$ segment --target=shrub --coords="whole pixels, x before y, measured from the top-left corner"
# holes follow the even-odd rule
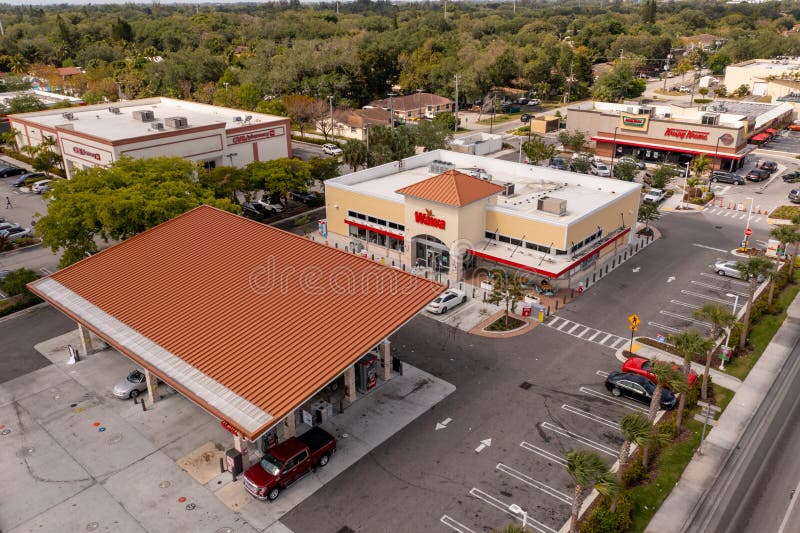
[[[624,486],[629,488],[638,484],[645,479],[647,473],[640,460],[635,460],[630,462],[623,473],[621,480]]]
[[[688,409],[695,407],[699,398],[700,390],[702,383],[702,376],[698,375],[697,381],[696,381],[694,386],[689,388],[686,393],[686,403],[685,407]]]
[[[670,419],[659,424],[658,431],[661,434],[669,436],[670,440],[674,439],[677,433],[676,425],[674,419]],[[687,396],[687,403],[688,401],[688,394]],[[696,396],[695,401],[696,403]]]
[[[39,277],[36,274],[36,273],[26,268],[22,268],[10,272],[0,283],[0,289],[6,294],[10,296],[14,296],[29,292],[26,286],[26,284],[35,280]]]
[[[631,522],[632,503],[626,495],[622,494],[617,497],[616,510],[611,512],[609,506],[608,501],[604,498],[582,523],[580,529],[582,533],[623,533],[629,529]]]

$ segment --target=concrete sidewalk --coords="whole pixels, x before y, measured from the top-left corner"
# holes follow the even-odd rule
[[[789,356],[800,335],[800,299],[796,298],[787,311],[787,318],[745,380],[739,386],[736,394],[718,420],[718,424],[708,434],[703,444],[703,455],[696,454],[683,473],[679,481],[653,518],[645,531],[653,533],[678,532],[683,531],[693,518],[694,511],[704,498],[714,497],[709,490],[721,474],[726,460],[738,446],[744,432],[754,421],[754,415],[774,386],[774,380]],[[714,377],[715,382],[723,384]]]

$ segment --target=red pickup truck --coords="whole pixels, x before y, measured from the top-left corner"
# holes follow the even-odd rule
[[[299,479],[316,467],[323,467],[328,463],[330,456],[336,451],[336,439],[331,435],[319,427],[315,427],[299,437],[292,437],[281,443],[268,449],[259,462],[248,468],[243,477],[244,486],[249,493],[259,499],[273,501],[278,497],[280,491]]]

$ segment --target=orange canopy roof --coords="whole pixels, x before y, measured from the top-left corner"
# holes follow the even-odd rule
[[[452,206],[460,207],[503,191],[505,187],[482,179],[473,177],[452,169],[441,174],[400,189],[396,191],[397,193]]]
[[[201,206],[30,285],[32,290],[209,411],[233,425],[243,435],[252,439],[272,427],[417,313],[444,289],[442,285],[209,206]]]

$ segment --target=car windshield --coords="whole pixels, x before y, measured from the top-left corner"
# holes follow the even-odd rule
[[[267,453],[262,458],[259,463],[262,469],[273,476],[277,476],[280,470],[282,463],[271,454]]]
[[[139,371],[138,370],[134,370],[127,376],[127,380],[132,383],[139,383],[141,382],[143,378],[143,374]]]

